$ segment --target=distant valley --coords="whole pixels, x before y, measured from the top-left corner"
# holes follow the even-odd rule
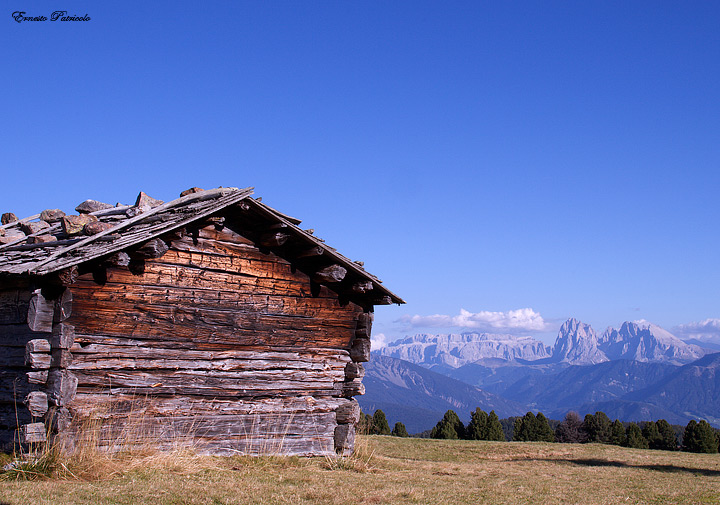
[[[720,354],[715,350],[684,342],[659,326],[644,322],[624,322],[619,329],[609,328],[600,336],[590,326],[571,318],[560,328],[554,346],[550,347],[531,337],[470,333],[443,335],[416,335],[402,339],[374,352],[365,374],[366,395],[358,398],[365,411],[381,407],[392,422],[399,420],[414,427],[409,431],[422,431],[433,426],[446,410],[451,408],[465,419],[476,406],[488,411],[493,409],[502,417],[521,414],[529,410],[540,411],[552,418],[561,419],[570,409],[584,414],[601,410],[613,418],[629,421],[665,419],[672,423],[684,424],[691,419],[704,419],[720,427]]]

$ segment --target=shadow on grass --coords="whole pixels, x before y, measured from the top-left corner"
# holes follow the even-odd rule
[[[561,459],[554,461],[559,461],[581,466],[609,467],[628,468],[644,469],[667,473],[676,473],[685,472],[707,476],[720,477],[720,471],[716,470],[697,468],[686,467],[671,465],[658,465],[650,464],[646,465],[638,464],[628,464],[624,462],[600,459]]]

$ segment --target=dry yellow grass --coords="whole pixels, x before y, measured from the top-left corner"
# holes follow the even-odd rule
[[[0,481],[0,502],[12,504],[191,504],[474,504],[568,504],[674,504],[678,503],[697,504],[720,503],[720,456],[630,449],[592,444],[582,445],[423,440],[373,436],[360,438],[360,455],[343,460],[270,457],[264,458],[199,456],[188,453],[137,455],[104,463],[104,472],[89,472],[87,481],[67,474],[61,479],[30,482]]]

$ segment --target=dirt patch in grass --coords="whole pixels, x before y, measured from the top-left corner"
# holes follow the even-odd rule
[[[720,456],[659,451],[637,450],[594,444],[585,445],[424,440],[374,436],[360,438],[361,449],[357,457],[334,460],[327,458],[264,458],[199,456],[187,453],[126,461],[123,469],[85,479],[68,476],[33,482],[0,481],[0,502],[12,504],[40,503],[65,504],[330,504],[524,504],[629,504],[720,503]]]

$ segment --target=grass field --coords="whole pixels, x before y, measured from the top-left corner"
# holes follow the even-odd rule
[[[540,504],[720,504],[720,455],[712,455],[630,449],[594,444],[587,445],[425,440],[372,436],[360,438],[358,455],[338,460],[323,458],[224,458],[181,454],[136,456],[69,466],[63,477],[36,481],[0,481],[0,504],[295,504],[521,504],[525,503]]]

